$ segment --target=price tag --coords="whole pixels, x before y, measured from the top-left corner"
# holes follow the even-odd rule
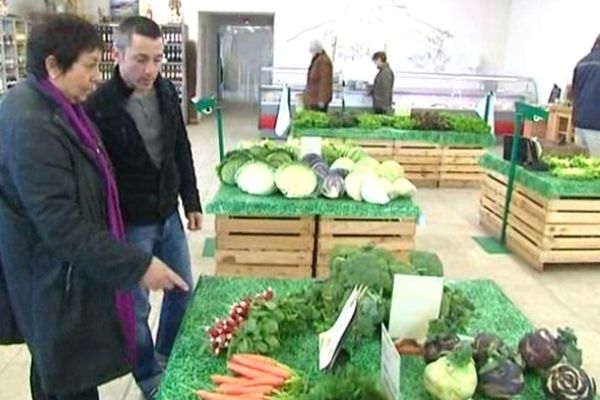
[[[312,154],[310,153],[321,155],[322,141],[322,137],[301,137],[300,142],[300,156],[303,157],[307,154]]]
[[[349,297],[332,328],[325,332],[319,334],[319,367],[321,371],[332,366],[341,348],[341,344],[355,317],[360,298],[363,292],[356,287]]]
[[[383,323],[381,329],[382,334],[381,339],[381,364],[380,368],[381,372],[381,389],[385,396],[390,400],[400,400],[400,390],[401,356],[398,352],[390,335]]]
[[[430,320],[439,318],[439,316],[443,292],[443,278],[418,276],[400,275],[395,275],[393,289],[389,328],[389,331],[393,339],[412,339],[423,342],[426,337]]]

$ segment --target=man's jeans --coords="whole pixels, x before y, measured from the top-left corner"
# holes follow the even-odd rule
[[[158,388],[163,373],[164,363],[170,354],[183,317],[190,299],[193,286],[193,279],[191,269],[191,263],[187,240],[178,212],[174,212],[168,219],[156,224],[139,226],[127,226],[126,231],[127,241],[146,252],[154,255],[163,261],[189,285],[191,292],[184,292],[177,289],[169,291],[165,291],[160,316],[156,345],[154,345],[148,322],[150,312],[149,295],[147,288],[140,286],[133,291],[136,315],[137,360],[133,373],[138,385],[147,398],[151,398]]]
[[[575,127],[575,143],[584,147],[588,150],[590,156],[600,156],[600,131],[588,129],[579,128]]]

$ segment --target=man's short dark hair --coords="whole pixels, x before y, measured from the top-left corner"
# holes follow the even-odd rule
[[[33,26],[27,42],[27,59],[26,66],[27,72],[41,78],[47,77],[48,73],[45,63],[48,56],[55,56],[58,67],[63,71],[68,71],[83,53],[102,49],[103,45],[101,40],[92,24],[80,17],[69,14],[53,14],[47,16],[39,23]]]
[[[115,47],[120,50],[124,50],[130,45],[132,36],[134,33],[151,39],[156,39],[161,37],[161,30],[158,24],[157,24],[152,20],[148,18],[140,16],[134,16],[126,19],[119,24],[115,38]]]
[[[378,51],[373,54],[372,59],[373,61],[377,60],[381,60],[384,63],[388,62],[387,61],[387,55],[386,53],[382,51]]]

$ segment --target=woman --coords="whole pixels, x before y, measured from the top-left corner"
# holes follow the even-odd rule
[[[308,70],[307,77],[307,81],[304,93],[304,107],[309,110],[327,112],[330,103],[332,99],[333,73],[333,65],[330,58],[325,51],[322,44],[318,40],[313,40],[310,44],[309,50],[312,55],[311,63]]]
[[[391,114],[393,111],[392,107],[393,99],[394,74],[387,61],[387,54],[381,51],[374,53],[372,59],[378,70],[378,72],[375,78],[371,94],[373,98],[373,103],[374,113],[379,114]]]
[[[34,399],[71,400],[93,400],[98,398],[97,386],[127,373],[135,351],[132,299],[128,290],[141,281],[151,289],[188,289],[185,283],[162,262],[125,244],[116,186],[105,151],[80,104],[92,91],[98,83],[102,44],[93,26],[79,17],[58,14],[51,16],[33,28],[27,44],[27,68],[29,76],[8,92],[0,108],[0,252],[8,296],[19,328],[32,354],[32,392]]]

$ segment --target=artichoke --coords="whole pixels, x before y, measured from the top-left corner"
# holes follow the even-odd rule
[[[549,371],[548,377],[544,386],[544,390],[549,399],[554,400],[593,400],[596,395],[596,387],[594,379],[588,376],[584,370],[567,364],[558,364]]]
[[[487,358],[487,362],[478,372],[478,386],[477,391],[493,399],[508,399],[520,393],[524,387],[524,377],[523,372],[519,365],[507,358],[499,356],[496,356]]]
[[[460,340],[457,335],[445,335],[447,336],[436,337],[432,339],[428,339],[424,346],[424,359],[427,364],[431,363],[448,354],[455,349],[460,342]]]
[[[581,367],[582,363],[582,351],[578,348],[577,343],[577,338],[573,330],[569,328],[559,329],[558,330],[557,344],[563,356],[565,361],[571,365],[577,367]]]
[[[527,368],[536,371],[546,370],[557,364],[562,358],[562,354],[557,342],[553,335],[546,329],[540,329],[532,333],[525,335],[519,343],[519,351],[524,361]]]
[[[501,348],[505,346],[503,341],[496,335],[492,333],[479,333],[475,338],[473,344],[473,349],[474,355],[473,357],[477,367],[480,368],[485,364],[490,356],[499,352]]]

